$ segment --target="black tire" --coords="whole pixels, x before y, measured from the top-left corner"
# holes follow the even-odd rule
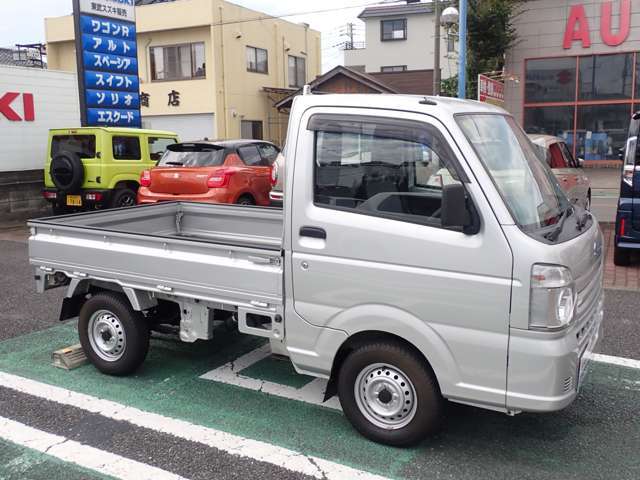
[[[629,266],[631,262],[631,250],[621,248],[616,245],[614,248],[614,264],[617,266]]]
[[[256,205],[255,201],[251,196],[247,195],[243,195],[238,199],[237,204],[239,205],[250,206],[254,206]]]
[[[50,166],[50,171],[51,178],[54,184],[60,191],[67,192],[74,192],[79,190],[84,182],[85,173],[84,166],[80,157],[76,153],[64,151],[53,157]]]
[[[362,346],[350,353],[341,366],[338,379],[338,393],[343,411],[356,430],[367,438],[376,442],[393,446],[405,446],[414,444],[435,433],[440,429],[444,415],[444,402],[435,375],[422,357],[401,342],[383,341]],[[363,412],[367,408],[359,406],[355,391],[361,385],[365,386],[359,379],[360,375],[370,371],[372,366],[374,370],[362,377],[367,384],[370,380],[372,386],[376,380],[398,382],[403,380],[402,375],[406,376],[410,382],[408,388],[404,382],[398,384],[402,390],[412,388],[412,395],[401,396],[399,400],[387,400],[388,404],[395,402],[399,405],[411,404],[409,413],[399,413],[396,421],[408,421],[403,425],[399,425],[393,429],[375,424]],[[377,417],[382,422],[394,421],[394,416],[389,418]],[[386,401],[380,399],[386,387],[378,395],[378,403]],[[390,370],[392,375],[384,378]]]
[[[70,209],[64,206],[61,206],[57,204],[52,204],[51,209],[53,217],[54,216],[64,215],[67,214],[71,213]]]
[[[132,189],[128,188],[117,188],[113,193],[109,206],[112,208],[124,208],[134,206],[137,204],[137,192]]]
[[[126,376],[136,371],[144,361],[147,355],[149,347],[150,331],[148,323],[141,313],[133,310],[125,296],[117,293],[99,293],[88,300],[83,306],[79,314],[78,330],[81,344],[85,353],[93,365],[104,374],[116,376]],[[108,352],[99,348],[97,336],[105,342],[115,339],[114,344],[121,348]],[[106,325],[105,329],[109,339],[105,335],[93,335],[92,330],[100,328],[100,324]]]

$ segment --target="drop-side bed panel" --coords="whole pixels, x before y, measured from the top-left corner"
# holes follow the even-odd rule
[[[214,205],[174,203],[44,219],[28,222],[32,232],[29,241],[30,262],[37,267],[51,268],[77,278],[90,278],[118,283],[123,286],[185,297],[196,298],[237,305],[251,305],[260,302],[274,307],[282,305],[283,291],[281,249],[282,214],[277,210]]]

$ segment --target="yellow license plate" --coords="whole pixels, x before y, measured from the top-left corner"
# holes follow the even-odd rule
[[[67,206],[78,206],[78,207],[82,206],[82,197],[79,195],[68,195],[66,200]]]

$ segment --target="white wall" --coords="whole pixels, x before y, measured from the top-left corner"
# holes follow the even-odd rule
[[[180,141],[186,141],[201,140],[205,138],[212,140],[216,139],[215,124],[215,116],[211,114],[170,115],[154,116],[142,116],[143,128],[171,131],[178,134]]]
[[[434,69],[435,22],[433,14],[411,14],[385,17],[373,17],[365,19],[366,37],[366,49],[344,51],[346,66],[357,66],[364,65],[367,72],[380,72],[382,66],[388,66],[407,65],[408,70]],[[407,18],[407,40],[399,41],[381,41],[381,21],[389,19],[402,19]],[[442,79],[457,75],[457,53],[447,54],[446,30],[441,28],[441,63]]]
[[[0,112],[0,172],[42,169],[45,161],[49,128],[70,128],[80,126],[80,118],[77,80],[75,75],[70,73],[20,67],[0,66],[0,99],[8,92],[15,92],[21,94],[10,106],[24,120],[24,114],[22,93],[33,93],[35,108],[35,120],[31,122],[23,121],[11,121]]]

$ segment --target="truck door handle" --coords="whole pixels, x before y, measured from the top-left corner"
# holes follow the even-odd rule
[[[305,226],[300,228],[299,236],[303,237],[307,237],[319,239],[326,240],[327,236],[326,232],[324,229],[316,227]]]

